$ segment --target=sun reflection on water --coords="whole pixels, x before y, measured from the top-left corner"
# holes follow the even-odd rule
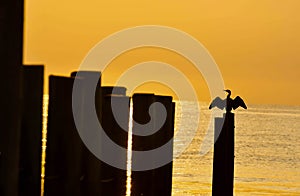
[[[131,175],[132,157],[132,135],[133,117],[133,103],[131,99],[130,104],[129,119],[128,134],[128,138],[127,161],[127,174],[126,191],[126,196],[130,196],[131,194]]]
[[[46,151],[47,133],[47,127],[48,109],[48,103],[49,97],[48,95],[44,95],[43,100],[43,113],[42,130],[42,152],[41,169],[41,196],[45,195],[44,194],[44,185],[45,169]]]

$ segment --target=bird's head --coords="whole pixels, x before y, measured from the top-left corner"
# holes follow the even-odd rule
[[[231,90],[227,89],[225,90],[224,91],[228,93],[228,96],[232,95],[231,94]]]

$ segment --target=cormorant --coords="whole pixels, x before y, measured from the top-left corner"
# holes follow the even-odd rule
[[[220,109],[224,109],[226,106],[226,112],[231,112],[232,109],[236,110],[235,109],[241,106],[242,108],[247,109],[247,107],[243,100],[238,96],[234,99],[231,98],[231,91],[227,89],[228,90],[223,90],[228,93],[226,100],[225,98],[224,100],[219,97],[216,97],[212,102],[209,107],[209,109],[213,109],[211,108],[216,107]]]

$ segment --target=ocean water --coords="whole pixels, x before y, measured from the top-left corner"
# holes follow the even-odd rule
[[[234,190],[235,195],[239,196],[266,195],[272,195],[300,196],[300,106],[255,105],[249,105],[248,110],[238,109],[235,113],[235,167]],[[175,152],[183,146],[187,146],[185,150],[173,161],[173,181],[172,196],[207,195],[211,195],[212,178],[213,138],[212,130],[209,126],[211,112],[208,108],[208,104],[201,102],[198,110],[197,103],[189,102],[184,102],[177,104],[176,113],[175,133],[174,144]],[[43,149],[46,149],[47,109],[48,97],[45,95],[44,108],[44,145]],[[45,153],[43,153],[43,160],[42,165],[45,165]],[[130,195],[130,183],[128,186],[127,195]],[[201,153],[204,147],[206,153]],[[179,129],[183,131],[179,135]],[[191,142],[186,141],[192,138]],[[44,167],[42,171],[44,176]]]
[[[300,196],[300,106],[255,105],[249,105],[248,110],[238,109],[235,112],[235,167],[234,190],[235,195],[249,196],[258,195],[295,195]],[[173,173],[173,196],[190,195],[211,195],[213,154],[213,149],[211,149],[204,155],[200,153],[200,149],[203,144],[207,129],[211,111],[207,110],[207,104],[200,104],[200,125],[193,140],[185,152],[180,155],[174,162]],[[192,119],[198,111],[195,106],[196,104],[186,102],[182,107],[190,107],[190,111],[186,116],[180,116],[180,108],[176,117],[183,119]],[[186,123],[184,126],[188,133],[194,127],[190,127],[190,123]],[[175,139],[175,147],[181,142]]]

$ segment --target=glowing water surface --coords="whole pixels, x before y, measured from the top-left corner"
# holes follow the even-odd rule
[[[250,105],[248,110],[236,110],[235,135],[235,195],[249,196],[256,195],[284,195],[295,196],[300,194],[300,106],[253,105]],[[173,180],[172,195],[176,196],[189,195],[211,195],[212,164],[213,150],[204,155],[200,155],[200,146],[203,145],[203,139],[206,133],[208,123],[210,116],[210,112],[207,108],[207,104],[201,103],[200,125],[194,139],[185,152],[174,161],[173,166]],[[180,106],[188,108],[188,114],[182,116],[180,107],[177,107],[176,114],[176,127],[182,125],[186,133],[180,137],[186,137],[191,134],[193,129],[188,122],[195,120],[196,104],[189,102],[185,102]],[[129,136],[128,146],[129,146],[128,156],[127,187],[126,196],[131,195],[131,171],[129,170],[131,166],[131,136]],[[46,141],[47,107],[48,97],[45,95],[44,112],[43,141],[43,151],[46,147]],[[175,142],[174,146],[181,145],[182,138],[175,138]],[[44,150],[42,165],[45,165],[45,152]],[[42,177],[44,176],[44,166],[42,171]],[[132,107],[130,111],[132,114]]]

